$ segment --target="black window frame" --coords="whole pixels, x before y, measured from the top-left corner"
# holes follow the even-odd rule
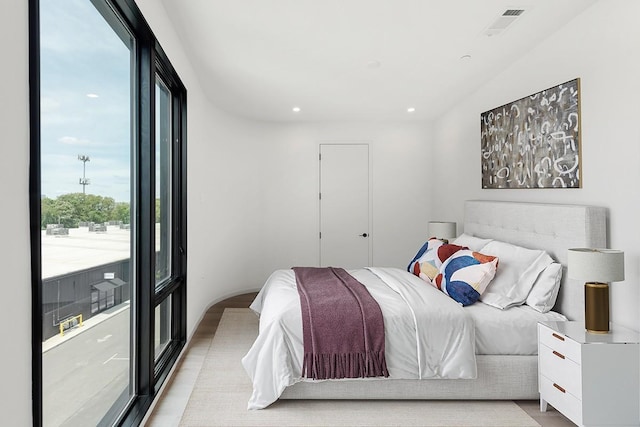
[[[106,415],[101,424],[122,426],[139,425],[147,412],[186,343],[187,241],[187,184],[186,180],[187,142],[187,91],[142,14],[133,0],[90,0],[107,21],[118,19],[127,27],[135,39],[133,68],[135,84],[132,94],[133,125],[135,130],[132,176],[135,211],[133,221],[137,224],[132,235],[134,250],[132,257],[134,280],[132,296],[131,350],[134,354],[133,373],[130,384],[132,399],[127,398],[125,409],[115,407]],[[40,33],[39,0],[29,0],[30,165],[29,186],[32,292],[32,376],[33,426],[43,426],[42,388],[42,271],[40,218],[41,214],[40,83]],[[155,83],[156,74],[160,75],[171,91],[172,109],[171,228],[171,277],[156,288],[155,281]],[[157,361],[154,353],[155,307],[171,297],[171,338]]]

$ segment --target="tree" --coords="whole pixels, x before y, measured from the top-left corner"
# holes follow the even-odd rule
[[[55,202],[55,210],[58,217],[55,223],[61,224],[66,228],[77,227],[77,221],[75,213],[75,209],[72,203],[67,200],[58,198]]]
[[[113,198],[90,194],[76,193],[70,193],[58,196],[56,199],[50,199],[44,196],[41,200],[41,226],[45,229],[47,224],[55,224],[59,223],[68,228],[72,228],[77,227],[79,222],[86,222],[103,223],[109,221],[122,221],[125,223],[130,223],[130,208],[129,203],[121,202],[117,204]]]
[[[75,210],[73,205],[70,201],[63,198],[51,199],[44,196],[41,200],[41,228],[46,228],[47,224],[61,224],[65,227],[70,227],[77,226],[77,222],[75,214]]]
[[[130,207],[129,203],[122,202],[118,202],[115,206],[112,219],[117,221],[121,221],[125,224],[130,224]]]
[[[45,229],[47,224],[54,224],[58,222],[58,214],[55,205],[55,200],[45,197],[41,198],[41,228]]]

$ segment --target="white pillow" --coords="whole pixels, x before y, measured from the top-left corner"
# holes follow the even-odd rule
[[[485,239],[473,236],[464,233],[451,242],[453,244],[465,247],[467,247],[471,250],[476,252],[480,252],[482,248],[492,241],[494,239]]]
[[[494,240],[481,249],[481,252],[487,255],[497,256],[500,260],[495,277],[481,297],[481,301],[489,305],[503,309],[513,306],[520,305],[524,303],[540,272],[554,261],[544,250],[534,250],[503,242]]]
[[[548,266],[540,273],[533,286],[526,300],[527,305],[542,313],[546,313],[552,309],[555,304],[560,286],[562,275],[562,265],[555,262]]]

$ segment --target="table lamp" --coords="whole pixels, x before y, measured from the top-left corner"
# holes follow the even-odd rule
[[[624,251],[605,249],[575,248],[568,251],[568,273],[571,278],[585,281],[585,327],[588,332],[597,333],[609,333],[609,286],[607,282],[624,281]]]
[[[429,221],[428,224],[428,235],[430,238],[433,237],[444,241],[448,243],[448,240],[457,237],[456,224],[455,222]]]

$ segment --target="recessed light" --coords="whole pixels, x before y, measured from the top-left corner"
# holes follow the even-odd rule
[[[379,60],[372,60],[367,63],[367,68],[371,69],[375,69],[380,68],[382,64],[381,63]]]
[[[460,60],[466,61],[471,59],[472,57],[471,55],[467,54],[460,56]]]
[[[416,110],[416,108],[414,107],[409,107],[408,109],[407,107],[407,112],[410,113],[414,113]]]
[[[88,93],[86,96],[90,98],[97,98],[100,96],[94,93]]]
[[[301,111],[301,108],[296,106],[297,107],[293,107],[292,110],[293,112],[297,113]]]

